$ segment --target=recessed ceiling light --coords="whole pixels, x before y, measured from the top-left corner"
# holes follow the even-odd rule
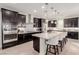
[[[58,11],[57,14],[60,14]]]
[[[54,11],[57,12],[57,10]]]
[[[44,7],[46,6],[42,6],[42,9],[46,8]]]
[[[51,11],[52,10],[55,8],[51,7]]]
[[[38,12],[36,11],[38,10],[34,10],[34,13]]]
[[[43,16],[48,16],[46,14]]]

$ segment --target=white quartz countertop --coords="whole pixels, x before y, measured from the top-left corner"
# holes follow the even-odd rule
[[[23,31],[17,32],[17,30],[13,31],[3,31],[3,34],[6,34],[4,35],[9,34],[23,34],[30,33],[39,32],[41,31]]]
[[[39,32],[41,31],[26,31],[24,32],[20,32],[17,34],[25,34],[28,33],[26,34],[30,33]]]
[[[17,34],[17,30],[13,30],[15,31],[3,31],[3,34]]]
[[[44,33],[34,34],[31,36],[41,37],[39,38],[47,39],[51,39],[58,36],[59,35],[65,33],[63,32],[52,31],[51,33],[46,33],[48,32]]]
[[[59,31],[70,32],[79,32],[79,28],[52,28],[54,29],[50,29],[48,30]]]

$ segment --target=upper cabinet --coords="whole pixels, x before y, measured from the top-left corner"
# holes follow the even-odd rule
[[[40,18],[34,18],[34,27],[42,27],[42,19]]]
[[[74,18],[72,18],[64,19],[64,27],[78,27],[78,17]]]
[[[51,20],[53,21],[48,21],[48,27],[56,27],[57,23],[57,20]]]
[[[13,11],[6,9],[2,8],[1,11],[2,9],[2,18],[4,22],[8,21],[9,22],[14,22],[12,23],[16,22],[17,17],[18,13],[18,12]]]
[[[23,25],[26,21],[26,16],[21,14],[18,14],[18,23],[23,23]]]
[[[42,30],[43,24],[44,22],[45,24],[45,19],[41,18],[34,18],[33,21],[34,24],[33,27],[38,28],[38,31],[42,31],[43,29]]]
[[[2,8],[1,7],[2,16],[2,20],[3,28],[7,30],[7,29],[10,30],[14,30],[12,29],[17,28],[17,25],[20,25],[21,23],[21,25],[25,23],[26,23],[26,16],[22,14],[19,14],[18,12],[6,9]]]

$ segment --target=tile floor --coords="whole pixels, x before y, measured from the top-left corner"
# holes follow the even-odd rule
[[[73,39],[69,39],[67,43],[64,47],[62,53],[61,51],[60,55],[79,55],[79,40],[74,39],[76,40]]]
[[[0,50],[0,55],[4,55],[2,54],[7,55],[5,54],[10,55],[38,55],[38,51],[37,53],[33,48],[33,41],[32,41],[25,43],[12,47],[2,50]]]
[[[0,50],[0,55],[38,55],[38,52],[34,51],[33,46],[33,41],[29,41],[31,42],[24,43],[20,45],[19,45],[9,48],[2,50]],[[68,39],[68,41],[66,45],[64,47],[62,52],[60,52],[60,55],[79,55],[79,40]]]

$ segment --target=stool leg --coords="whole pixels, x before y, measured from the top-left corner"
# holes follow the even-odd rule
[[[62,52],[62,44],[63,42],[60,43],[61,46],[60,47]]]
[[[47,56],[48,48],[49,44],[48,46],[47,44],[46,54]]]
[[[49,51],[51,51],[51,44],[49,47]]]
[[[62,41],[59,40],[59,42],[60,46],[59,46],[62,52]]]
[[[65,38],[66,44],[68,40],[66,39],[68,38]]]
[[[57,46],[53,45],[54,49],[54,53],[56,56],[56,47]]]
[[[64,37],[63,39],[63,44],[65,45],[66,44],[65,39]]]
[[[65,45],[66,43],[66,37],[65,39]]]
[[[62,42],[62,47],[64,47],[65,43],[65,42],[64,38]]]
[[[59,53],[58,44],[57,46],[56,44],[57,50],[58,55]]]

